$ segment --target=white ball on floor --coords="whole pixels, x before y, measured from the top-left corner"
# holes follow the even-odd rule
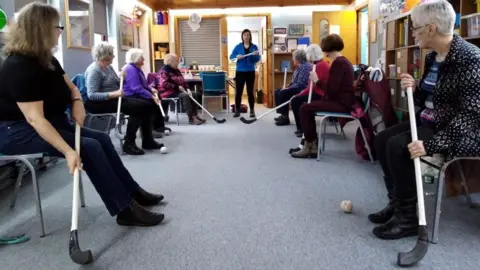
[[[353,205],[351,201],[347,200],[343,200],[341,203],[341,207],[344,212],[347,213],[351,213],[352,211]]]
[[[168,153],[168,151],[167,147],[163,146],[164,147],[161,147],[160,151],[163,155],[164,154]]]
[[[169,130],[165,130],[164,132],[166,136],[167,135],[168,136],[170,132]]]

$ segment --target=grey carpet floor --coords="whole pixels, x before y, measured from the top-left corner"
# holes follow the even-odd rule
[[[23,244],[0,247],[0,269],[204,269],[208,270],[225,269],[395,269],[396,252],[409,250],[415,243],[416,238],[393,241],[383,241],[375,238],[371,233],[373,226],[367,219],[368,213],[381,209],[387,201],[379,167],[358,159],[354,150],[353,138],[356,127],[350,123],[346,129],[348,141],[336,134],[333,127],[328,128],[327,148],[320,162],[313,160],[294,160],[288,154],[288,149],[297,145],[299,140],[293,136],[294,126],[278,127],[273,125],[273,113],[251,125],[245,125],[228,115],[226,124],[219,125],[210,120],[203,126],[188,126],[183,116],[181,126],[169,125],[175,132],[164,140],[171,153],[164,155],[152,152],[140,157],[123,156],[123,160],[139,183],[148,190],[163,193],[166,197],[166,203],[153,209],[166,213],[165,224],[151,228],[128,228],[116,226],[114,218],[110,217],[87,177],[84,178],[87,207],[80,210],[79,232],[81,248],[93,250],[95,262],[85,267],[74,265],[68,257],[68,242],[71,212],[71,179],[63,161],[40,175],[41,192],[47,236],[40,239],[30,181],[26,179],[15,210],[8,209],[8,191],[0,195],[0,235],[30,234],[31,240]],[[416,269],[478,269],[480,264],[478,253],[480,234],[480,212],[466,207],[463,198],[445,199],[441,222],[439,244],[431,245],[427,256]],[[352,214],[342,213],[339,202],[346,199],[351,200],[355,206]],[[433,200],[427,198],[430,223]]]

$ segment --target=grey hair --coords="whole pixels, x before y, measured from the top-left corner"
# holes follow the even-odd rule
[[[305,51],[301,49],[297,50],[296,49],[293,53],[293,58],[298,61],[302,63],[307,62],[307,55]]]
[[[110,44],[106,42],[101,42],[97,44],[92,48],[92,57],[94,61],[99,61],[104,60],[108,57],[110,57],[114,55],[114,47]]]
[[[323,52],[319,45],[313,43],[308,46],[306,51],[307,57],[309,61],[318,61],[324,58]]]
[[[434,24],[441,35],[453,35],[454,25],[456,17],[455,11],[452,5],[448,2],[444,0],[436,0],[420,4],[413,8],[411,15],[412,21],[416,23],[419,26],[425,26],[429,24]]]
[[[132,48],[128,50],[126,54],[126,64],[135,64],[139,62],[139,61],[143,56],[143,50],[136,48]]]
[[[174,53],[168,53],[167,55],[166,53],[165,59],[165,63],[166,65],[170,65],[173,59],[174,59],[178,56]]]

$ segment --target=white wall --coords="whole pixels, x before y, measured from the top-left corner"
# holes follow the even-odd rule
[[[272,21],[273,27],[288,27],[288,24],[303,24],[312,25],[312,11],[338,11],[343,10],[347,7],[340,5],[318,5],[316,6],[302,6],[280,7],[266,7],[244,8],[207,9],[174,9],[169,12],[171,20],[175,16],[188,16],[193,13],[197,13],[201,15],[217,15],[228,14],[226,15],[255,14],[270,13],[272,16]],[[170,23],[170,40],[175,41],[174,32],[174,24]]]
[[[127,51],[120,48],[121,43],[120,38],[120,14],[131,18],[133,9],[135,5],[137,5],[151,13],[151,9],[143,4],[137,1],[127,0],[106,0],[107,7],[108,33],[108,42],[115,47],[115,54],[116,56],[112,64],[116,71],[117,70],[125,65],[125,56]],[[148,23],[142,20],[141,24],[140,39],[144,42],[149,42],[148,29]],[[144,50],[145,58],[146,60],[144,68],[144,72],[150,72],[150,65],[147,61],[150,55],[150,50]],[[134,35],[137,35],[136,28],[135,28]],[[141,47],[143,48],[142,42]],[[145,26],[147,28],[145,31]]]
[[[245,17],[229,16],[225,19],[227,19],[227,28],[229,32],[234,31],[243,31],[244,29],[248,29],[252,31],[258,31],[261,29],[263,17]]]

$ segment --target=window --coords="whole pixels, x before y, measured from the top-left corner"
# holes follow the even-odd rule
[[[220,25],[219,19],[203,19],[200,24],[200,28],[194,32],[190,27],[187,20],[179,20],[180,48],[180,54],[184,59],[186,66],[190,66],[194,61],[199,65],[212,65],[221,66]]]

